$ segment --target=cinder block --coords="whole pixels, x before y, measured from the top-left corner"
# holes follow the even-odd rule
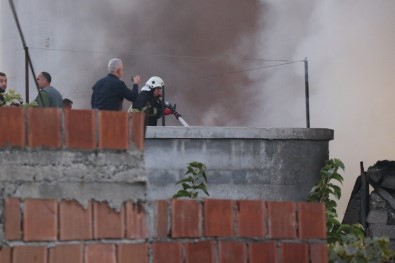
[[[308,249],[308,245],[303,243],[282,243],[280,249],[281,253],[281,258],[282,262],[305,263],[309,263]]]
[[[171,185],[175,185],[178,180],[175,174],[172,174],[172,173],[160,170],[156,170],[155,172],[151,171],[150,175],[148,177],[149,183],[152,185],[164,186]]]
[[[247,171],[247,178],[248,184],[257,185],[270,185],[271,183],[271,179],[273,171],[269,170],[269,169],[264,171],[257,169],[252,169]]]
[[[248,184],[246,171],[244,170],[236,170],[231,172],[232,174],[232,179],[234,184],[246,185]]]
[[[152,244],[153,262],[154,263],[161,263],[166,262],[177,263],[181,263],[182,261],[182,244],[177,242],[172,243],[170,242],[158,242]]]
[[[186,263],[203,263],[201,262],[209,263],[213,263],[215,262],[216,246],[214,241],[199,241],[201,242],[192,243],[188,243],[185,245]]]
[[[24,202],[24,217],[23,221],[24,231],[24,241],[53,241],[57,239],[57,215],[58,213],[57,208],[57,204],[56,200],[52,199],[26,199]]]
[[[324,204],[318,203],[310,203],[302,202],[297,204],[298,210],[299,237],[302,239],[326,239],[326,213]]]
[[[371,210],[368,215],[367,220],[368,223],[377,224],[387,224],[388,218],[388,212],[383,210]]]
[[[68,244],[66,245],[57,245],[56,247],[52,248],[49,249],[49,263],[83,263],[83,245],[81,244]]]
[[[232,180],[232,176],[230,173],[226,172],[217,171],[213,171],[208,179],[209,184],[230,184]]]
[[[172,238],[185,237],[197,237],[201,236],[201,218],[200,205],[197,201],[193,200],[172,200]]]
[[[264,201],[248,200],[241,200],[237,202],[238,212],[237,217],[238,215],[238,236],[245,237],[264,237],[266,231],[265,230],[266,226],[264,218],[264,209],[265,203]]]
[[[129,238],[144,238],[148,237],[148,230],[146,213],[144,205],[140,203],[136,203],[128,202],[126,204],[126,237]]]
[[[229,263],[234,262],[247,263],[247,261],[246,246],[244,242],[226,241],[219,241],[219,262],[222,263]]]
[[[9,107],[0,107],[0,147],[5,147],[9,146],[14,147],[24,147],[26,142],[25,141],[25,111],[23,108]]]
[[[129,135],[128,116],[127,112],[101,111],[100,111],[98,112],[99,120],[99,149],[122,150],[127,150],[129,146]]]
[[[107,244],[89,244],[85,246],[85,262],[83,263],[116,263],[115,245]]]
[[[93,231],[94,239],[109,238],[123,238],[125,235],[124,208],[123,206],[120,212],[116,212],[114,209],[110,208],[106,202],[102,203],[94,202],[93,205]]]
[[[297,238],[296,223],[296,204],[292,202],[267,202],[268,208],[269,237],[274,238]]]
[[[20,200],[16,198],[9,198],[5,200],[5,238],[8,240],[22,240],[21,221]]]
[[[122,244],[118,245],[118,263],[130,263],[132,262],[147,263],[149,262],[148,253],[148,244],[146,243],[141,243],[139,244]]]
[[[59,148],[62,146],[61,133],[61,110],[57,108],[33,108],[28,110],[29,115],[28,122],[28,126],[29,146],[32,148]]]
[[[221,237],[230,237],[234,235],[233,226],[234,226],[233,221],[233,200],[224,200],[206,199],[204,203],[204,216],[205,236],[210,236],[210,237],[214,236]]]
[[[85,149],[96,149],[96,130],[95,111],[89,110],[70,110],[64,111],[65,121],[65,141],[66,147],[70,148]]]
[[[92,206],[93,205],[89,204],[86,210],[76,201],[61,201],[59,205],[59,223],[60,227],[59,232],[59,236],[60,240],[88,240],[93,238],[92,213]]]
[[[326,263],[329,261],[328,258],[328,245],[325,243],[313,244],[315,243],[311,244],[310,245],[310,257],[311,263]]]
[[[36,263],[40,262],[46,263],[47,261],[47,248],[44,246],[17,246],[13,248],[13,252],[12,254],[13,256],[12,263]]]
[[[277,244],[274,242],[260,242],[258,243],[251,243],[249,247],[250,247],[250,261],[251,263],[272,262],[278,262],[277,251]]]

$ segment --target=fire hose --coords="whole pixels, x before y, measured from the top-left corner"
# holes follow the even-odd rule
[[[170,102],[166,101],[165,106],[165,108],[169,109],[171,113],[172,114],[173,114],[180,123],[185,127],[189,127],[188,123],[183,119],[181,114],[179,114],[176,110],[176,104],[172,105]],[[132,104],[128,110],[128,112],[133,112],[133,110],[132,106],[133,106]]]
[[[182,118],[181,114],[179,114],[176,110],[176,104],[174,104],[174,107],[170,102],[166,101],[165,105],[171,112],[181,124],[185,127],[189,127],[189,126],[186,121]]]

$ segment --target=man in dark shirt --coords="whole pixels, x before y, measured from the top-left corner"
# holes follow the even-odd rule
[[[123,99],[127,99],[129,101],[134,102],[137,97],[138,93],[138,84],[140,81],[140,76],[135,76],[132,80],[134,83],[132,90],[127,87],[124,82],[119,79],[123,76],[123,65],[122,60],[116,58],[112,58],[108,64],[108,68],[109,74],[105,77],[97,81],[95,85],[92,87],[93,91],[91,99],[91,105],[92,109],[106,110],[121,111],[122,107]]]

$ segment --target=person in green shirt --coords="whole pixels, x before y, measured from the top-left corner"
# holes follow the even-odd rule
[[[38,74],[36,79],[37,81],[38,86],[40,90],[38,95],[35,100],[37,103],[39,107],[53,107],[62,108],[63,106],[63,100],[62,96],[59,91],[50,85],[52,80],[51,75],[47,72],[42,72]]]

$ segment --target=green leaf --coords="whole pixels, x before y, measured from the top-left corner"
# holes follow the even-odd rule
[[[333,190],[334,192],[334,196],[338,199],[342,198],[341,197],[341,188],[336,185],[332,185]]]
[[[183,183],[182,186],[184,190],[191,189],[192,188],[189,184],[185,183]]]
[[[337,158],[333,159],[334,163],[334,165],[340,168],[344,171],[345,169],[344,163],[339,159],[335,159]]]
[[[208,193],[206,185],[203,183],[199,184],[197,187],[196,185],[196,189],[200,189],[206,194],[209,196],[209,193]]]
[[[186,171],[185,175],[192,173],[193,175],[194,171],[193,168],[189,166],[187,168],[187,173]]]
[[[206,183],[208,182],[207,176],[205,172],[206,171],[202,171],[202,175]]]
[[[185,178],[176,182],[176,184],[178,184],[190,182],[192,183],[193,182],[193,178],[192,177],[189,177]]]
[[[187,197],[191,198],[191,196],[189,192],[185,190],[179,190],[174,196],[173,194],[173,198]]]
[[[344,179],[343,178],[340,174],[334,174],[331,176],[331,180],[332,179],[336,180],[342,184]]]

